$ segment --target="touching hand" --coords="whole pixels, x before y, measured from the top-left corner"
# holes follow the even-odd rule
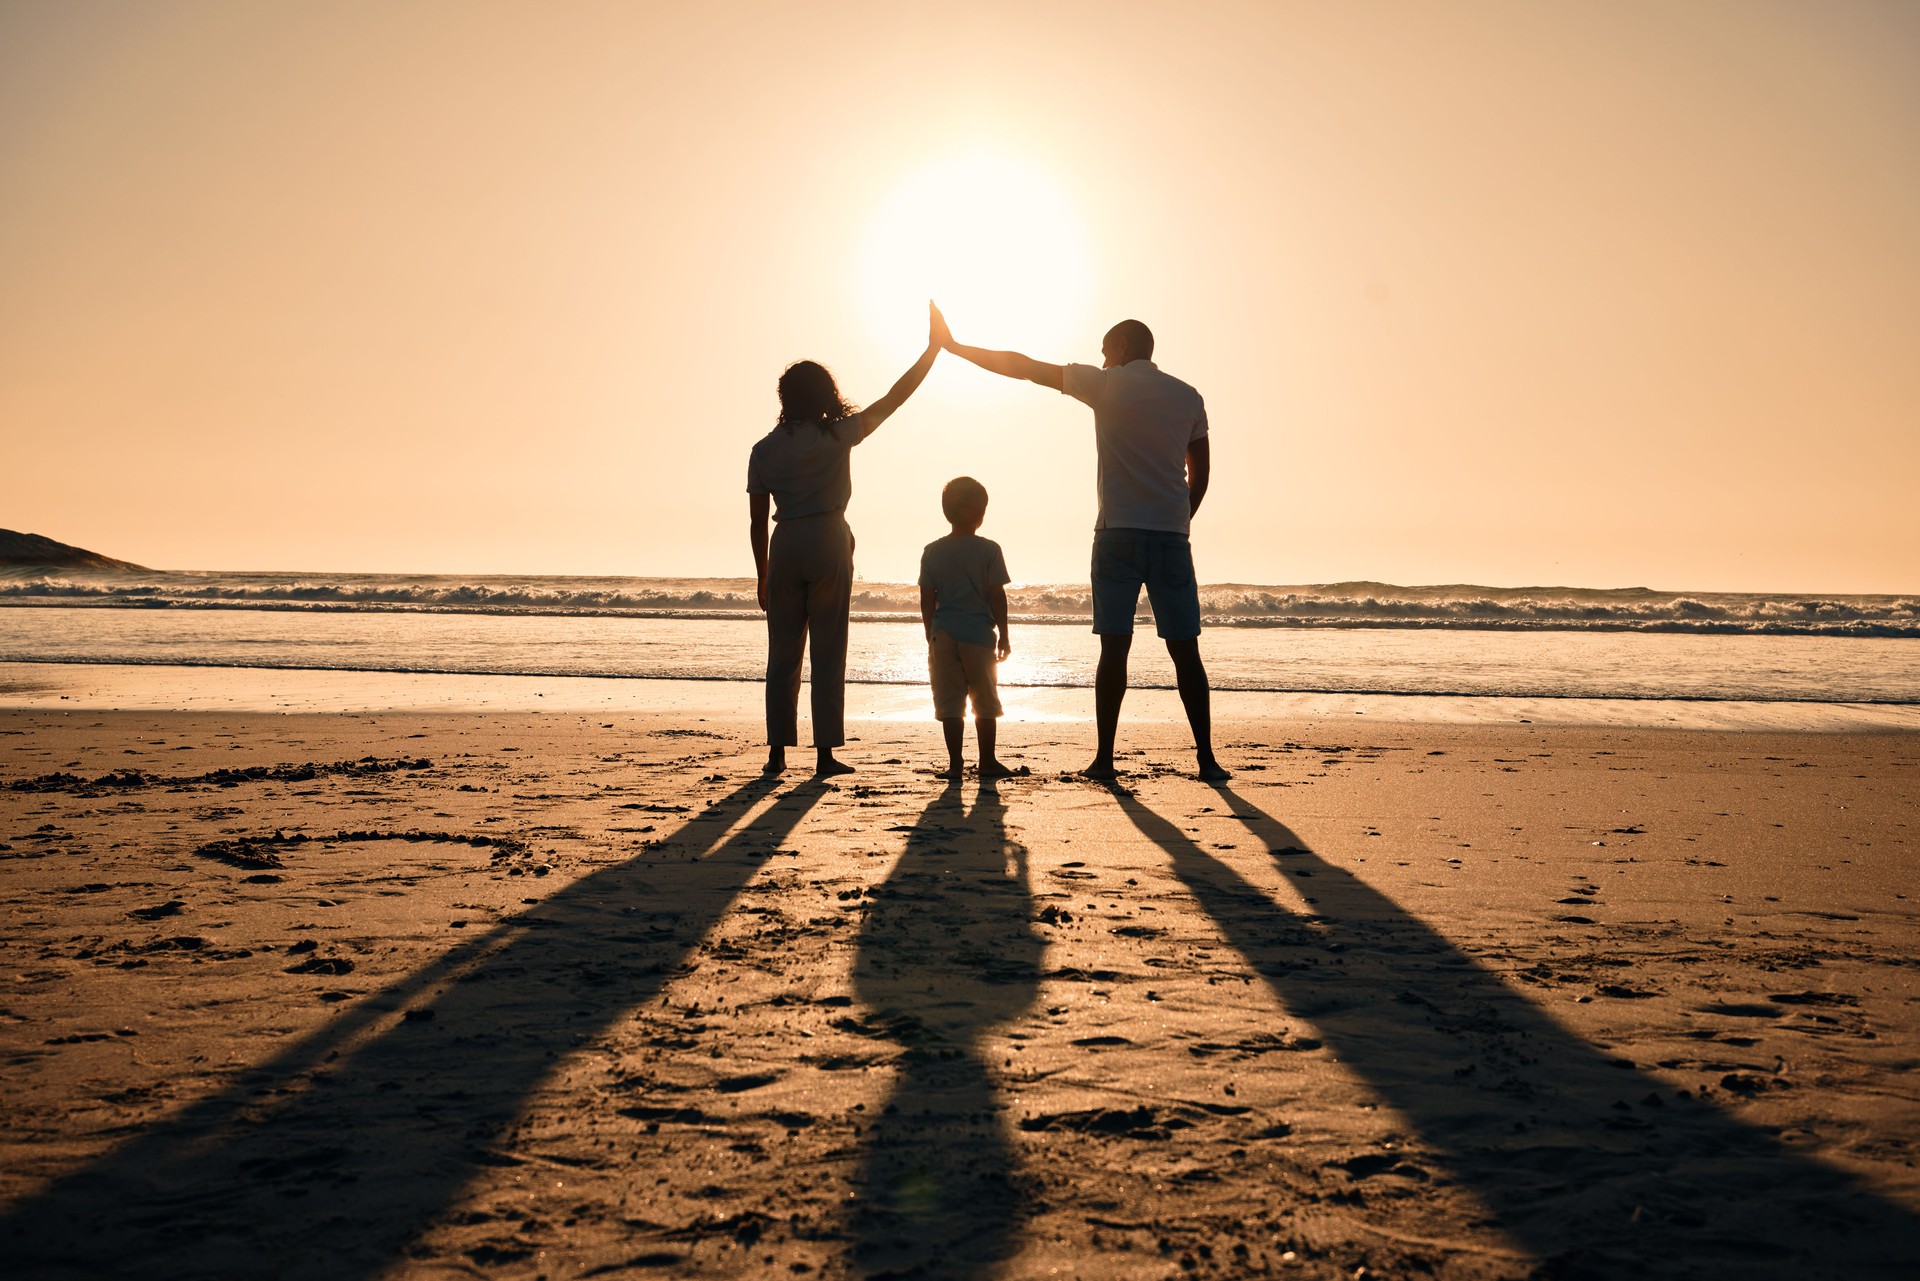
[[[997,658],[1002,661],[1008,658],[1011,652],[1011,644],[1010,635],[1003,630],[1000,634],[996,649]]]
[[[945,349],[951,347],[954,340],[945,318],[938,307],[930,299],[929,306],[929,345]]]

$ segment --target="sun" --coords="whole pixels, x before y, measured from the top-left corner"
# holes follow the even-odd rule
[[[903,323],[916,325],[929,297],[939,303],[962,342],[1025,350],[1043,359],[1065,359],[1083,324],[1089,293],[1089,257],[1084,230],[1062,188],[1044,172],[1000,153],[972,152],[943,159],[909,174],[876,213],[863,245],[860,275],[863,310],[877,338],[899,346]]]

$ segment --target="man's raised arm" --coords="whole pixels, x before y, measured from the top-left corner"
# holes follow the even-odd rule
[[[1058,391],[1062,389],[1063,375],[1062,366],[1039,361],[1018,352],[992,350],[964,345],[953,340],[949,334],[945,345],[947,350],[986,370],[1006,377],[1031,381]]]

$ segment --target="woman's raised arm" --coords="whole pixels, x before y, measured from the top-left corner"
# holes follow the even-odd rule
[[[929,338],[927,348],[913,365],[896,382],[886,395],[863,410],[860,415],[868,434],[875,430],[903,404],[918,389],[944,344],[950,338],[944,318],[935,306],[929,302]]]

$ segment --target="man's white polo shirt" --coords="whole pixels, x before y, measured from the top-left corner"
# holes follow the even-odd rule
[[[1190,520],[1185,464],[1187,446],[1209,434],[1203,399],[1195,388],[1165,373],[1149,360],[1137,359],[1109,370],[1075,363],[1063,367],[1062,390],[1094,410],[1099,508],[1095,529],[1131,528],[1187,534]]]

